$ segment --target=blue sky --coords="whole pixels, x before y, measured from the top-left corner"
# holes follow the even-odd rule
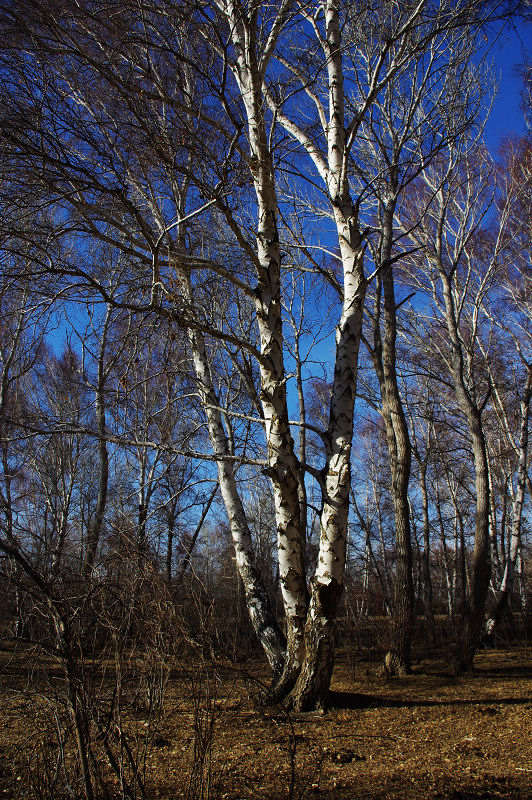
[[[528,58],[529,64],[532,59],[532,22],[526,25],[520,24],[518,30],[508,30],[500,36],[496,43],[492,47],[491,56],[499,83],[499,87],[492,112],[486,127],[486,139],[491,152],[495,155],[498,148],[507,135],[522,135],[526,129],[521,104],[522,78],[518,71],[519,66]]]
[[[485,137],[491,153],[495,156],[502,142],[507,136],[522,135],[525,131],[525,122],[521,102],[523,83],[519,68],[523,63],[532,61],[532,22],[525,25],[520,22],[519,27],[507,28],[498,37],[496,41],[488,45],[488,58],[492,61],[495,73],[499,82],[499,86],[490,117],[486,124]],[[49,336],[49,344],[58,356],[63,349],[65,344],[65,330],[67,326],[59,323],[58,328]],[[78,308],[73,316],[79,330],[84,327],[85,319]],[[76,347],[75,337],[71,342]],[[334,342],[329,348],[334,351]]]

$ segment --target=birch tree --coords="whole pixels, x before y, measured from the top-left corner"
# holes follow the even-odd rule
[[[508,605],[514,584],[514,577],[522,548],[522,524],[528,477],[529,420],[532,389],[532,343],[529,275],[531,262],[530,231],[532,184],[532,163],[530,141],[525,140],[508,143],[502,168],[496,176],[500,185],[495,229],[502,244],[504,269],[500,272],[498,284],[493,292],[485,296],[480,311],[504,352],[504,362],[497,370],[497,360],[491,357],[488,347],[481,341],[481,347],[491,381],[493,409],[503,443],[498,463],[507,462],[505,482],[511,498],[510,538],[507,547],[504,542],[505,531],[501,521],[501,543],[503,547],[495,603],[486,621],[486,632],[491,635],[499,624]],[[502,456],[509,452],[510,458]]]
[[[478,237],[482,222],[491,201],[491,170],[479,149],[463,153],[455,146],[451,146],[440,167],[426,170],[423,174],[425,185],[434,199],[423,218],[423,222],[412,238],[424,247],[426,261],[419,282],[413,281],[412,285],[425,286],[425,274],[429,279],[432,307],[445,326],[446,339],[442,339],[438,350],[452,378],[457,402],[467,424],[475,471],[475,496],[476,500],[475,533],[471,586],[465,597],[464,622],[456,655],[457,670],[470,669],[481,638],[491,571],[489,518],[490,496],[487,444],[483,420],[485,410],[491,396],[490,382],[478,359],[478,341],[480,336],[479,305],[497,273],[501,243],[497,241],[480,274],[475,271],[476,260],[482,257]]]
[[[445,146],[475,123],[483,87],[481,78],[478,82],[469,69],[473,48],[472,42],[459,30],[433,40],[426,49],[414,54],[407,70],[391,77],[370,108],[361,129],[361,144],[352,148],[352,168],[355,179],[375,205],[374,236],[369,238],[372,259],[377,271],[373,309],[369,311],[371,331],[365,340],[372,358],[380,389],[382,415],[385,425],[392,480],[392,494],[394,503],[397,560],[395,584],[393,651],[387,659],[396,671],[408,671],[410,667],[410,646],[412,634],[414,598],[412,576],[412,552],[408,490],[412,449],[396,369],[397,312],[407,298],[398,300],[394,264],[400,264],[403,253],[402,234],[395,224],[395,213],[409,187]],[[443,51],[446,55],[444,71],[440,60]],[[400,43],[389,45],[392,52],[401,47]],[[449,128],[447,121],[452,116],[453,124]]]
[[[290,50],[274,54],[286,77],[286,87],[263,88],[271,111],[310,165],[302,171],[312,189],[328,204],[322,214],[332,219],[342,277],[337,283],[341,308],[336,337],[336,350],[322,487],[323,495],[318,566],[313,580],[307,630],[306,659],[295,692],[299,708],[314,703],[317,696],[324,696],[332,670],[334,617],[342,590],[346,551],[350,459],[358,354],[361,336],[362,312],[368,279],[364,269],[364,236],[358,220],[365,193],[355,193],[349,183],[351,158],[365,121],[391,82],[403,74],[415,56],[432,47],[435,40],[444,48],[447,34],[466,20],[473,21],[479,8],[464,4],[460,21],[448,4],[440,3],[431,16],[423,2],[402,4],[400,12],[394,4],[381,3],[375,8],[355,3],[348,6],[334,1],[300,9],[308,55],[296,61],[299,42]],[[402,578],[396,598],[396,608],[403,608],[399,630],[406,635],[400,646],[400,656],[408,667],[408,633],[411,615],[411,563],[406,496],[409,468],[408,431],[398,410],[397,391],[389,391],[395,384],[391,371],[386,396],[389,403],[396,402],[388,418],[395,420],[393,435],[390,424],[390,452],[402,452],[394,475]],[[387,370],[394,370],[393,335],[389,326]],[[302,99],[297,107],[291,102],[293,91]],[[389,308],[393,299],[388,282]],[[384,265],[389,266],[389,257],[384,256]]]
[[[54,212],[37,223],[54,240],[69,244],[59,260],[38,253],[34,261],[34,276],[48,276],[62,297],[85,297],[129,312],[144,320],[160,319],[187,332],[192,375],[211,449],[180,448],[179,452],[215,465],[253,625],[274,672],[273,699],[290,695],[296,709],[325,705],[333,666],[335,616],[342,593],[345,567],[354,406],[363,305],[369,276],[364,270],[365,235],[359,220],[365,198],[350,185],[350,158],[364,121],[390,81],[405,72],[413,57],[451,29],[487,19],[478,3],[384,2],[373,5],[327,0],[314,4],[283,0],[270,4],[237,1],[122,3],[111,13],[84,3],[53,8],[46,0],[28,0],[3,9],[4,23],[15,48],[5,66],[3,141],[13,155],[8,164],[28,202],[47,204]],[[331,398],[326,430],[318,433],[324,443],[322,468],[303,463],[304,447],[296,454],[288,412],[286,351],[283,324],[283,255],[279,235],[283,201],[279,193],[280,175],[286,167],[299,177],[291,181],[293,195],[301,195],[301,182],[320,198],[339,272],[311,256],[320,244],[309,235],[301,251],[314,271],[337,293],[336,347],[331,368]],[[251,534],[238,481],[238,463],[247,460],[271,479],[275,507],[279,572],[286,623],[286,646],[254,562]],[[308,591],[303,560],[305,546],[303,471],[322,487],[318,566]],[[212,355],[221,346],[227,348],[250,391],[250,407],[244,411],[225,406]],[[99,266],[80,256],[85,240],[98,240],[122,254],[126,265],[116,286]],[[235,451],[231,417],[256,425],[265,456],[257,459]],[[214,318],[206,286],[227,295],[227,312]],[[242,308],[251,309],[252,323],[243,336]],[[152,447],[142,439],[140,449]]]

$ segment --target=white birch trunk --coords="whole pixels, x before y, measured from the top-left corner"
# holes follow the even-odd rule
[[[487,619],[485,629],[489,635],[493,634],[501,620],[508,603],[513,587],[517,562],[521,547],[521,530],[523,509],[526,489],[528,454],[528,436],[530,403],[532,392],[532,369],[529,369],[524,395],[520,404],[520,428],[518,444],[518,465],[516,487],[512,505],[512,524],[509,553],[507,553],[502,579],[500,584],[498,600],[491,616]]]
[[[294,705],[299,711],[326,705],[334,661],[334,640],[336,611],[343,590],[345,563],[350,481],[350,463],[358,356],[366,285],[363,269],[363,254],[356,210],[350,197],[347,179],[347,157],[344,118],[344,92],[338,2],[331,0],[324,4],[327,43],[326,47],[329,90],[329,121],[327,129],[328,156],[327,187],[333,209],[342,261],[344,291],[342,312],[336,333],[336,355],[327,439],[326,462],[320,530],[320,542],[317,568],[312,583],[311,599],[305,630],[305,659],[294,693]]]
[[[209,435],[214,454],[217,458],[218,478],[221,493],[227,513],[236,559],[237,568],[243,583],[248,611],[253,627],[275,676],[280,674],[284,665],[284,637],[279,629],[272,610],[270,601],[260,578],[255,562],[251,535],[242,501],[237,488],[233,465],[217,397],[213,383],[203,336],[196,331],[188,331],[197,382],[207,421]],[[190,301],[191,293],[188,277],[184,275],[187,296]]]
[[[440,267],[440,276],[442,283],[445,306],[445,319],[452,349],[451,368],[457,401],[467,421],[474,458],[476,498],[475,531],[471,586],[467,593],[464,614],[464,623],[459,639],[459,647],[456,656],[456,667],[459,672],[472,669],[474,654],[480,642],[491,571],[489,517],[489,479],[486,441],[482,425],[482,414],[467,390],[464,373],[463,353],[458,333],[458,327],[449,276]]]
[[[257,203],[257,236],[255,305],[260,338],[261,401],[264,415],[268,465],[267,473],[272,481],[276,516],[280,581],[287,626],[287,650],[284,676],[275,690],[281,696],[292,687],[301,666],[303,655],[303,634],[308,602],[304,565],[304,547],[305,531],[301,529],[301,514],[299,502],[299,467],[288,422],[281,310],[281,262],[277,224],[277,204],[272,163],[263,111],[262,76],[257,60],[255,20],[231,1],[220,4],[228,18],[237,55],[234,72],[246,112],[249,146],[249,162]]]

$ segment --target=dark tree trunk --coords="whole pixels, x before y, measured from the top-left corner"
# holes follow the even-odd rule
[[[305,630],[305,650],[307,655],[291,697],[293,708],[298,711],[304,711],[328,708],[329,689],[334,665],[335,651],[335,622],[338,605],[343,592],[343,585],[333,580],[326,585],[313,580],[310,603]]]
[[[408,493],[411,465],[411,444],[398,385],[396,369],[396,338],[397,332],[396,305],[393,273],[391,264],[383,270],[381,279],[377,283],[377,290],[374,329],[374,346],[371,353],[380,388],[382,405],[381,410],[385,426],[392,482],[391,490],[394,509],[396,554],[392,631],[392,648],[385,662],[393,667],[393,672],[404,673],[410,672],[414,605],[414,591],[412,571],[412,550]],[[383,237],[381,259],[383,264],[391,261],[394,204],[390,203],[383,211]],[[384,309],[384,332],[382,335],[380,315],[381,295]]]
[[[177,583],[181,582],[190,564],[193,551],[206,518],[216,494],[217,493],[219,484],[217,482],[203,508],[200,519],[193,534],[184,557],[181,564],[177,578]]]
[[[422,497],[423,521],[423,544],[424,548],[423,555],[423,592],[424,610],[425,618],[429,634],[433,643],[435,638],[435,624],[433,610],[433,594],[432,579],[430,565],[430,527],[428,495],[426,479],[427,463],[420,464],[420,485]]]
[[[474,656],[481,640],[491,571],[490,536],[490,503],[489,474],[486,442],[482,424],[482,410],[485,403],[478,403],[475,397],[475,391],[469,386],[465,375],[464,358],[450,277],[440,265],[440,274],[445,305],[445,319],[451,347],[450,358],[450,366],[457,400],[467,422],[473,454],[475,475],[476,503],[475,524],[475,539],[472,566],[471,586],[466,596],[463,612],[463,622],[458,638],[455,665],[457,672],[472,670]]]
[[[98,437],[98,456],[99,460],[98,493],[97,502],[94,516],[89,525],[86,553],[82,569],[83,575],[90,576],[94,567],[98,545],[100,540],[106,508],[107,501],[109,474],[109,459],[105,435],[106,431],[105,406],[105,381],[106,377],[105,362],[105,352],[108,328],[110,321],[110,312],[108,308],[104,324],[98,360],[97,384],[95,394],[95,406]]]
[[[169,512],[168,520],[167,537],[166,562],[166,581],[170,584],[172,577],[173,545],[174,547],[175,519],[175,509],[172,508]]]
[[[521,528],[527,478],[529,412],[532,393],[532,369],[529,369],[524,395],[521,401],[521,419],[518,449],[518,460],[517,483],[515,495],[513,499],[511,540],[509,550],[506,554],[506,561],[497,602],[486,624],[486,633],[490,636],[494,634],[502,619],[508,607],[513,588],[517,562],[521,551]]]

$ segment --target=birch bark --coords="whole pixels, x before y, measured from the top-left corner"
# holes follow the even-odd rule
[[[350,462],[358,359],[366,285],[363,267],[363,250],[356,208],[350,196],[347,175],[348,149],[346,145],[345,110],[339,5],[336,0],[323,3],[326,37],[323,45],[326,56],[329,92],[329,114],[327,128],[327,161],[319,160],[315,153],[310,153],[324,177],[334,216],[343,270],[343,296],[342,311],[336,332],[336,354],[328,428],[326,438],[326,460],[323,487],[323,505],[320,522],[320,542],[317,568],[312,583],[310,604],[305,629],[305,659],[294,692],[293,700],[295,708],[302,710],[326,706],[334,662],[335,618],[344,583],[350,480]]]
[[[189,336],[198,388],[205,412],[211,445],[217,459],[218,479],[221,493],[228,517],[236,558],[236,562],[245,592],[247,606],[253,627],[266,655],[275,677],[281,674],[284,664],[285,641],[276,621],[270,602],[255,564],[251,535],[242,501],[239,494],[220,408],[214,387],[203,335],[196,331],[189,331]],[[191,290],[188,276],[182,275],[186,292],[190,300]]]
[[[392,199],[384,206],[382,218],[382,240],[378,262],[381,272],[377,280],[376,310],[374,320],[374,344],[371,354],[380,388],[381,398],[381,411],[385,426],[392,483],[391,490],[394,509],[396,554],[396,569],[394,581],[394,592],[392,638],[392,650],[386,657],[386,662],[394,672],[402,674],[410,672],[414,601],[414,591],[412,571],[412,551],[408,493],[411,464],[411,444],[398,385],[396,369],[396,347],[397,329],[395,293],[392,266],[393,220],[395,203]],[[381,293],[384,313],[384,334],[381,333],[381,317],[380,313]]]
[[[472,561],[471,587],[466,596],[464,607],[464,624],[460,633],[456,658],[456,667],[459,672],[471,669],[475,652],[480,644],[491,572],[489,521],[489,479],[487,449],[482,420],[482,409],[474,400],[467,387],[464,372],[464,358],[458,330],[458,324],[450,277],[443,267],[442,262],[437,262],[441,282],[444,302],[444,316],[451,347],[450,365],[457,401],[467,421],[474,460],[476,500],[474,547]]]
[[[272,160],[264,114],[263,79],[268,57],[282,28],[284,20],[293,3],[288,0],[281,3],[262,57],[257,53],[257,8],[246,10],[238,3],[227,0],[216,3],[227,18],[235,51],[233,71],[245,109],[249,147],[249,163],[257,205],[256,254],[257,283],[254,292],[260,343],[261,402],[264,416],[268,466],[267,473],[272,482],[277,526],[279,571],[287,628],[287,648],[284,673],[272,691],[274,697],[281,697],[292,688],[300,669],[303,656],[303,634],[308,602],[304,563],[305,530],[301,530],[300,487],[300,466],[296,457],[288,419],[281,310],[281,261],[277,223],[277,201]]]
[[[425,4],[421,2],[412,5],[393,19],[391,36],[375,48],[367,62],[367,80],[350,122],[346,125],[343,53],[346,45],[342,35],[348,20],[341,20],[341,12],[349,15],[350,8],[337,0],[323,0],[312,15],[305,7],[300,7],[301,15],[314,33],[323,57],[323,74],[328,93],[327,103],[322,103],[318,81],[313,72],[279,59],[314,106],[316,121],[314,126],[298,125],[286,110],[266,90],[266,98],[278,121],[309,157],[325,188],[336,229],[343,275],[341,316],[337,327],[335,364],[322,486],[323,502],[318,568],[314,577],[307,628],[306,659],[294,696],[295,707],[304,708],[326,703],[326,690],[332,669],[334,617],[342,593],[347,531],[349,467],[362,313],[366,290],[366,280],[363,268],[363,243],[359,225],[357,204],[353,201],[349,184],[350,152],[366,113],[386,83],[408,63],[411,57],[409,33],[416,27]],[[361,14],[349,20],[355,30],[364,24],[358,17],[370,10],[361,10]],[[318,144],[321,132],[326,142],[326,150]],[[390,54],[391,41],[397,42],[397,52]],[[360,89],[359,75],[353,81]]]
[[[435,637],[435,625],[433,607],[433,591],[430,561],[431,548],[430,547],[430,530],[429,507],[427,484],[427,458],[424,460],[419,459],[419,482],[422,498],[423,528],[423,595],[425,619],[428,627],[430,637],[434,643]]]
[[[518,463],[516,487],[512,505],[512,522],[509,553],[506,554],[506,560],[496,605],[486,622],[485,627],[487,635],[492,635],[499,624],[508,605],[514,583],[516,568],[521,546],[521,534],[523,510],[526,490],[530,403],[532,395],[532,370],[529,366],[526,385],[523,396],[520,402],[520,426],[517,444]]]
[[[97,382],[95,390],[95,407],[98,438],[98,456],[99,460],[98,491],[97,503],[93,518],[90,522],[87,539],[87,546],[82,571],[85,576],[90,576],[93,569],[102,528],[107,501],[109,470],[109,459],[105,435],[106,423],[105,392],[105,381],[109,371],[105,366],[105,356],[107,333],[110,322],[111,308],[108,306],[103,324],[97,370]]]

